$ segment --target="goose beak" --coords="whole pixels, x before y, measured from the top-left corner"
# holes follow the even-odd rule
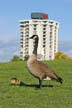
[[[33,39],[33,37],[29,37],[29,39]]]
[[[36,36],[34,35],[29,38],[30,39],[32,39]]]
[[[32,39],[36,36],[38,35],[33,35],[28,39]]]

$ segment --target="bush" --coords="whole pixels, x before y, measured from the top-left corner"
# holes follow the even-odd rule
[[[14,55],[16,56],[12,56],[14,57],[10,60],[13,61],[20,61],[22,60],[18,57],[20,56]]]
[[[57,52],[55,55],[55,59],[69,59],[70,57],[66,54],[65,54],[62,52]]]
[[[29,55],[26,55],[24,58],[25,61],[27,61],[29,57]]]

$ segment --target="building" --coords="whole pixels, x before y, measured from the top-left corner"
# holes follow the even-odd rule
[[[29,20],[21,20],[19,21],[20,25],[20,58],[24,60],[25,58],[26,57],[32,53],[34,44],[34,41],[28,38],[35,34],[37,34],[39,37],[38,52],[38,59],[43,60],[53,60],[55,58],[55,54],[58,50],[58,33],[59,23],[57,21],[51,20],[48,19],[48,15],[47,14],[39,13],[32,13],[31,15],[31,19]]]

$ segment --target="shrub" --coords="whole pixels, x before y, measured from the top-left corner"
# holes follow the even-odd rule
[[[16,56],[12,56],[14,57],[10,60],[13,61],[20,61],[22,60],[18,57],[20,56],[14,55]]]
[[[70,57],[66,54],[65,54],[62,52],[57,52],[55,55],[55,59],[69,59]]]
[[[25,61],[27,61],[29,57],[29,55],[26,55],[24,58]]]

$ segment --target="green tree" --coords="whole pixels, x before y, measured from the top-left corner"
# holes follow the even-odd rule
[[[12,61],[21,61],[20,57],[16,55],[15,54],[11,60]]]
[[[27,61],[29,57],[29,55],[26,55],[24,58],[25,61]]]

